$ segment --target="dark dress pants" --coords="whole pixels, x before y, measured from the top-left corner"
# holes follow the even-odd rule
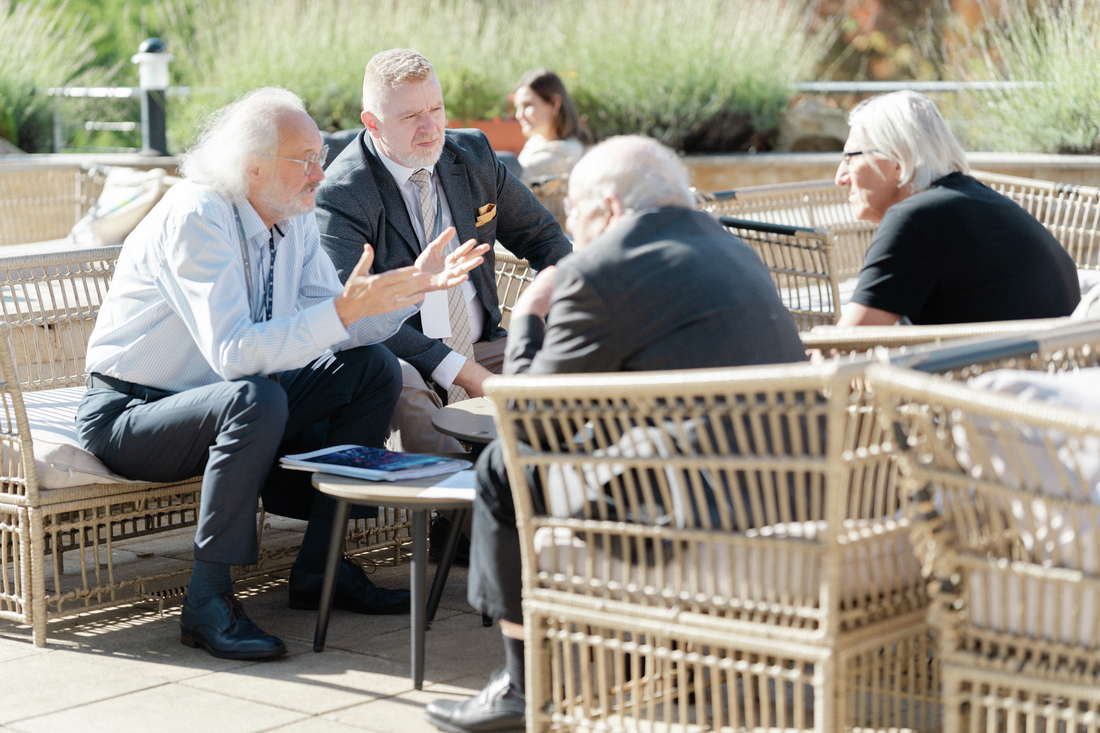
[[[262,491],[266,508],[274,513],[305,519],[312,515],[331,515],[332,502],[312,489],[309,472],[285,470],[273,465],[279,455],[346,443],[381,447],[402,386],[398,361],[384,346],[371,345],[322,356],[304,368],[281,373],[279,382],[263,377],[251,377],[204,386],[173,394],[137,397],[107,388],[89,388],[78,409],[77,426],[82,444],[114,472],[138,480],[169,482],[203,475],[202,494],[195,543],[195,558],[204,561],[245,565],[257,560],[256,505]]]
[[[468,601],[474,609],[491,618],[522,624],[521,552],[513,497],[504,462],[500,439],[491,442],[481,454],[476,463],[477,482],[474,506],[468,580]],[[532,496],[536,513],[544,513],[541,491]],[[536,486],[534,475],[529,475],[528,480],[529,486]]]

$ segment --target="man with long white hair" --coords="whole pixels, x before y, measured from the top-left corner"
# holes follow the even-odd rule
[[[844,309],[838,325],[892,325],[904,317],[914,324],[957,323],[1068,316],[1081,299],[1074,261],[1042,224],[1012,201],[970,177],[966,155],[931,99],[913,91],[902,91],[866,99],[851,112],[849,137],[835,178],[837,185],[846,186],[857,218],[879,223],[852,299]]]
[[[612,138],[591,149],[571,171],[567,225],[577,252],[541,272],[516,303],[503,373],[549,374],[665,370],[792,362],[807,358],[796,327],[758,256],[708,214],[696,210],[685,170],[674,152],[654,140],[636,135]],[[474,608],[500,622],[507,660],[477,697],[466,701],[436,700],[426,707],[427,720],[448,733],[519,733],[524,730],[524,632],[521,602],[520,548],[512,493],[499,440],[490,444],[478,459],[468,597]],[[554,504],[536,490],[531,498],[540,509]]]
[[[181,616],[181,642],[229,659],[263,659],[285,654],[283,642],[255,626],[232,593],[231,566],[257,562],[256,501],[262,493],[269,512],[310,519],[288,583],[292,608],[317,608],[328,538],[332,530],[332,502],[312,489],[308,473],[286,471],[273,464],[279,455],[347,443],[381,447],[402,384],[396,359],[380,344],[417,310],[425,292],[460,285],[486,248],[468,242],[444,258],[445,232],[408,268],[372,276],[373,250],[367,245],[343,287],[321,246],[312,208],[325,157],[320,133],[297,96],[280,88],[254,90],[216,115],[180,167],[187,179],[173,187],[127,239],[87,349],[88,388],[76,417],[82,444],[116,473],[137,480],[168,482],[204,476],[194,547],[194,566]],[[365,614],[407,612],[409,592],[376,588],[358,566],[345,558],[337,583],[337,604]]]

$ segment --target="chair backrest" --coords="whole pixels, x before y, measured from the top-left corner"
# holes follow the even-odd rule
[[[819,350],[823,355],[851,356],[877,348],[904,349],[916,346],[970,338],[1002,336],[1025,335],[1073,324],[1069,317],[1056,318],[958,324],[906,326],[862,326],[854,327],[820,326],[800,335],[806,348]]]
[[[120,246],[49,252],[38,255],[0,257],[0,307],[3,319],[10,327],[10,343],[19,381],[24,391],[63,387],[82,386],[86,377],[85,366],[86,345],[109,287],[121,248]]]
[[[77,165],[65,164],[0,164],[0,246],[65,238],[74,225],[86,214],[100,194],[106,177],[104,169],[98,168],[85,169]]]
[[[836,264],[834,275],[838,282],[857,276],[863,265],[865,253],[870,244],[877,224],[856,219],[848,199],[847,190],[834,184],[830,179],[792,183],[757,186],[734,190],[696,193],[697,207],[718,216],[726,216],[798,227],[804,227],[827,231],[834,239]]]
[[[1049,230],[1073,258],[1079,269],[1100,269],[1100,188],[1003,175],[979,171],[971,171],[974,177],[1022,206]]]
[[[511,315],[520,294],[534,280],[534,274],[526,260],[518,258],[506,250],[498,246],[494,250],[495,264],[494,268],[498,295],[499,306],[502,314],[501,325],[504,329],[508,330]]]
[[[924,598],[918,570],[911,558],[888,447],[893,435],[881,432],[858,381],[863,365],[795,365],[600,375],[495,377],[485,384],[494,405],[523,539],[525,599],[568,594],[571,604],[623,604],[624,612],[641,614],[682,607],[726,623],[738,622],[795,628],[818,641],[830,633],[920,608]]]
[[[790,312],[800,331],[807,331],[819,325],[836,323],[840,315],[840,296],[835,271],[835,236],[827,230],[771,224],[722,216],[718,221],[752,248],[767,267],[784,305]]]
[[[863,265],[865,253],[873,238],[877,224],[856,219],[849,203],[847,190],[830,179],[749,187],[733,190],[696,193],[697,207],[714,214],[788,225],[826,229],[836,237],[837,281],[857,276]],[[1003,175],[974,170],[972,176],[1019,204],[1051,231],[1081,269],[1100,269],[1100,188]]]
[[[559,224],[564,227],[566,218],[565,203],[568,187],[568,174],[548,176],[532,181],[528,184],[532,191],[542,204],[552,213]]]

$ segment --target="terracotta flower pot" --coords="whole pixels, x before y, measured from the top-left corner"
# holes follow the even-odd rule
[[[522,133],[520,123],[513,118],[503,118],[498,117],[488,120],[477,120],[457,119],[448,121],[448,128],[475,128],[483,131],[488,138],[491,145],[495,151],[505,151],[519,153],[526,141]]]

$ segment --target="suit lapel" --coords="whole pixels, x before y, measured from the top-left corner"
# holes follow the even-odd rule
[[[477,237],[476,224],[476,213],[479,204],[474,201],[471,193],[466,165],[457,161],[452,151],[445,147],[435,167],[437,180],[442,186],[447,199],[452,221],[460,244]],[[491,312],[492,308],[484,296],[491,288],[495,292],[494,260],[491,250],[486,256],[483,264],[469,273],[469,278],[485,308]]]
[[[447,199],[452,221],[456,229],[459,244],[476,237],[476,212],[477,206],[472,200],[465,164],[457,162],[453,152],[445,147],[435,167],[438,183],[442,186]]]
[[[408,211],[400,192],[390,173],[380,159],[369,132],[364,137],[368,152],[372,158],[370,167],[382,200],[387,221],[397,232],[401,237],[414,258],[419,255],[421,248],[410,218]]]

